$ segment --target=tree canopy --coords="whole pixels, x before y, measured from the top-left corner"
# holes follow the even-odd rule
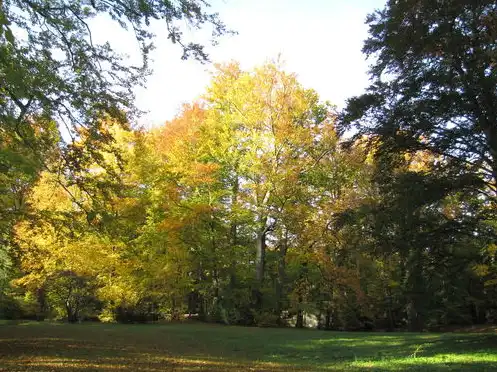
[[[91,162],[100,160],[102,152],[108,151],[114,140],[104,124],[108,120],[126,127],[133,123],[138,111],[134,104],[134,88],[143,83],[149,71],[148,58],[155,36],[149,30],[151,20],[163,21],[167,32],[166,37],[183,49],[183,58],[195,58],[201,61],[208,59],[204,46],[184,38],[179,23],[185,23],[194,29],[211,28],[213,42],[228,31],[215,13],[209,12],[209,4],[202,1],[56,1],[23,1],[1,1],[0,6],[0,159],[2,197],[0,203],[2,222],[0,227],[1,245],[6,248],[13,221],[23,213],[27,193],[42,171],[61,174],[70,172],[72,176],[65,183],[82,183],[81,171]],[[124,56],[119,55],[109,43],[98,44],[94,42],[92,20],[99,15],[134,33],[142,59],[141,65],[131,65]]]
[[[0,182],[1,192],[0,308],[2,317],[133,322],[194,317],[204,321],[243,325],[314,327],[343,330],[398,329],[420,330],[497,321],[496,174],[496,6],[493,2],[396,0],[369,16],[370,35],[363,50],[371,61],[371,85],[365,94],[351,98],[342,112],[277,64],[270,62],[246,71],[236,62],[216,65],[211,81],[200,98],[184,105],[176,117],[157,128],[141,129],[131,126],[135,112],[131,90],[145,78],[152,35],[146,30],[151,19],[164,20],[171,40],[184,48],[185,56],[206,60],[202,46],[184,41],[176,22],[185,20],[195,27],[211,27],[215,38],[228,32],[204,2],[5,2],[1,4],[0,105]],[[91,38],[90,18],[103,14],[135,32],[144,57],[142,66],[130,66],[107,45],[94,45]]]
[[[496,193],[497,118],[495,108],[497,103],[496,38],[496,3],[489,1],[388,1],[385,8],[369,16],[370,37],[366,40],[363,51],[372,59],[371,72],[372,84],[362,96],[351,98],[341,118],[341,131],[353,131],[351,143],[360,138],[367,137],[374,151],[378,167],[374,178],[382,191],[382,201],[373,214],[382,239],[389,235],[395,240],[387,241],[391,249],[403,251],[406,259],[405,274],[406,285],[411,286],[411,316],[413,324],[420,318],[427,284],[435,279],[428,276],[429,267],[424,255],[442,248],[445,253],[440,253],[445,260],[449,248],[454,255],[453,245],[459,235],[467,248],[465,255],[471,252],[467,239],[478,241],[477,245],[482,249],[496,239],[494,230]],[[425,163],[413,172],[412,161],[423,153]]]
[[[363,52],[373,60],[371,71],[372,84],[365,95],[351,99],[343,120],[343,128],[358,128],[358,135],[368,134],[380,139],[381,147],[387,152],[408,152],[427,151],[438,156],[436,166],[438,172],[447,172],[454,177],[473,176],[475,186],[480,192],[489,193],[489,201],[495,202],[497,166],[497,117],[495,109],[497,100],[496,41],[497,7],[494,1],[389,1],[385,9],[369,16],[370,37],[366,40]]]

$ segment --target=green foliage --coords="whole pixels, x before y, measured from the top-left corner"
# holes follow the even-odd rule
[[[388,2],[384,10],[378,11],[369,17],[370,35],[364,46],[364,52],[375,59],[371,72],[373,83],[365,95],[351,99],[344,117],[344,125],[359,128],[359,135],[369,134],[380,141],[380,149],[385,152],[412,153],[423,150],[438,157],[436,170],[456,180],[466,177],[474,178],[473,189],[495,193],[496,155],[495,107],[496,99],[497,73],[495,69],[495,40],[496,6],[493,1],[447,1],[443,2],[402,0]]]
[[[5,295],[3,291],[0,297],[0,312],[1,310],[0,317],[2,319],[7,319],[11,320],[21,318],[23,314],[23,312],[20,305],[16,299],[9,295]]]
[[[495,38],[496,6],[494,2],[444,1],[388,1],[385,8],[369,16],[370,37],[365,41],[364,52],[374,59],[371,69],[372,84],[364,95],[350,99],[340,121],[341,131],[355,129],[355,134],[349,144],[359,141],[367,141],[375,159],[375,173],[373,180],[378,189],[375,198],[356,210],[354,226],[362,226],[369,241],[369,249],[384,260],[385,255],[395,255],[398,267],[395,277],[398,284],[395,297],[387,287],[390,317],[399,307],[405,311],[409,328],[421,330],[426,325],[474,322],[482,322],[482,299],[489,295],[471,270],[473,264],[489,258],[480,248],[495,240],[495,232],[486,225],[495,219],[497,133],[495,129],[497,96],[497,76],[495,68]]]
[[[94,294],[94,288],[89,279],[78,275],[71,271],[62,271],[56,273],[48,279],[45,285],[46,296],[54,311],[57,318],[65,318],[68,322],[73,323],[84,318],[93,312],[96,300]]]

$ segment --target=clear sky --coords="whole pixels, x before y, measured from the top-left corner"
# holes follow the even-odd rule
[[[323,100],[342,106],[346,98],[361,93],[368,84],[367,70],[368,63],[361,52],[363,41],[367,36],[367,27],[364,23],[367,14],[384,6],[386,0],[212,0],[213,10],[219,12],[222,20],[232,29],[239,33],[235,36],[222,37],[218,46],[208,48],[212,62],[239,61],[244,68],[250,68],[281,55],[286,70],[297,74],[299,81],[307,87],[317,90]],[[148,112],[140,122],[148,126],[160,124],[174,116],[184,102],[190,102],[203,93],[209,82],[212,65],[203,65],[194,61],[182,61],[180,48],[173,45],[166,39],[163,25],[156,23],[151,26],[157,35],[156,49],[151,53],[153,74],[145,87],[137,89],[137,106]],[[137,59],[136,44],[131,35],[110,27],[105,19],[97,19],[98,39],[109,40],[115,48]],[[203,36],[201,32],[196,38],[202,40]]]

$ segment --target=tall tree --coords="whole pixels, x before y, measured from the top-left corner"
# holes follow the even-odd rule
[[[331,109],[327,104],[320,103],[317,93],[300,85],[294,75],[285,73],[276,64],[267,64],[250,72],[241,71],[238,65],[232,64],[220,68],[206,96],[206,103],[212,113],[209,120],[224,124],[229,146],[225,152],[235,160],[238,187],[244,191],[240,193],[240,202],[248,208],[252,214],[252,222],[255,247],[255,286],[262,287],[265,278],[266,252],[269,241],[275,239],[274,233],[277,227],[283,220],[285,209],[300,202],[306,186],[302,180],[328,155],[336,140],[333,124],[334,120]],[[280,259],[284,261],[286,252],[285,244],[279,244]]]
[[[99,160],[99,153],[111,144],[114,139],[101,121],[109,120],[127,127],[139,113],[134,104],[134,87],[144,83],[149,70],[148,56],[156,36],[151,33],[149,27],[151,20],[164,21],[165,37],[182,48],[184,59],[191,57],[206,62],[208,57],[203,45],[185,39],[180,25],[185,24],[195,29],[211,28],[213,42],[228,31],[215,13],[210,12],[208,2],[195,0],[179,1],[128,1],[14,0],[0,1],[0,187],[3,196],[0,205],[2,220],[0,235],[0,246],[7,247],[10,228],[22,209],[24,195],[37,179],[42,170],[74,173],[71,181],[84,182],[78,176],[89,161]],[[108,43],[98,44],[94,39],[92,21],[96,16],[102,16],[123,28],[133,30],[142,59],[142,64],[132,65]],[[49,158],[48,150],[61,158],[57,169],[47,169],[54,160]],[[85,137],[84,150],[78,139]]]
[[[454,177],[470,176],[477,179],[474,185],[494,203],[497,195],[497,53],[497,6],[494,1],[465,1],[457,0],[441,1],[393,0],[388,2],[385,8],[370,15],[367,21],[370,28],[370,35],[363,48],[364,53],[373,60],[370,72],[373,83],[365,94],[350,100],[342,121],[343,129],[358,128],[358,135],[369,134],[380,137],[380,149],[389,152],[414,152],[425,150],[439,156],[437,171],[447,172]]]
[[[378,220],[384,247],[389,244],[400,254],[409,323],[412,329],[421,329],[427,307],[425,294],[429,288],[430,262],[437,266],[433,256],[442,251],[449,252],[466,236],[475,238],[480,232],[479,221],[495,217],[495,204],[497,200],[497,53],[497,5],[492,1],[465,1],[391,0],[386,6],[368,17],[370,33],[363,50],[373,61],[370,72],[372,83],[366,94],[350,99],[341,121],[341,131],[354,130],[351,143],[366,134],[374,146],[377,162],[377,175],[375,179],[385,197],[389,195],[380,208],[388,213],[374,215]],[[406,167],[406,160],[426,153],[428,160],[416,173]],[[439,210],[452,199],[459,203],[458,213],[445,217]],[[439,259],[439,273],[447,268]],[[390,220],[388,216],[397,215],[396,221]],[[443,234],[448,234],[452,240],[444,239]]]

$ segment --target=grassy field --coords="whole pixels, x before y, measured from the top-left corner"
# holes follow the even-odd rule
[[[375,371],[451,371],[456,370],[497,371],[497,332],[481,333],[410,334],[406,333],[354,333],[288,329],[272,329],[229,327],[203,324],[129,325],[84,324],[78,325],[37,323],[27,323],[16,325],[0,325],[0,371],[117,371],[121,370],[154,372],[159,371],[358,371],[366,370]]]

